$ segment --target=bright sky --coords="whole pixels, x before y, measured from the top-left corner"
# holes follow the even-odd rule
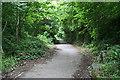
[[[56,1],[52,1],[50,2],[54,5],[57,5],[59,3]]]

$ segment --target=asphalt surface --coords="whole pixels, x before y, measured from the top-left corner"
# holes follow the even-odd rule
[[[56,44],[58,45],[54,45],[58,48],[55,57],[54,55],[52,59],[47,61],[46,63],[42,64],[39,63],[34,65],[33,68],[23,74],[20,78],[73,78],[73,75],[79,67],[79,64],[81,60],[82,55],[81,57],[80,52],[78,49],[73,46],[69,44]]]

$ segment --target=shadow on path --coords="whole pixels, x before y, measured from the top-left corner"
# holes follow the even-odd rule
[[[50,60],[46,62],[48,63],[44,64],[39,64],[39,63],[34,65],[34,67],[30,70],[20,77],[23,78],[73,78],[73,74],[75,73],[79,66],[81,56],[78,49],[73,46],[69,44],[58,44],[54,46],[59,50],[56,51],[56,55]]]

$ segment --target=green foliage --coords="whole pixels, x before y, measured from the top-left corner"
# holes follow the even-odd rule
[[[109,63],[104,64],[99,67],[100,73],[98,74],[97,75],[98,78],[109,78],[107,77],[112,78],[119,78],[120,74],[120,72],[119,67],[120,63],[115,61],[110,61],[112,62],[107,62]]]
[[[74,41],[78,41],[82,42],[91,43],[91,42],[96,43],[93,45],[97,45],[101,42],[104,42],[106,44],[116,44],[120,43],[120,36],[119,32],[120,30],[119,25],[120,17],[120,13],[119,9],[120,7],[119,3],[98,3],[100,2],[94,3],[89,3],[72,2],[68,3],[65,3],[63,10],[65,11],[63,15],[66,15],[66,18],[65,16],[63,20],[62,18],[63,23],[63,27],[65,32],[66,39],[70,40],[72,39]],[[68,9],[69,8],[71,9]],[[74,35],[76,36],[73,36]],[[71,36],[73,37],[70,37]]]
[[[114,45],[116,46],[109,47],[108,46],[106,51],[105,49],[105,51],[108,56],[107,55],[106,60],[108,60],[108,63],[110,61],[117,60],[115,61],[120,61],[120,46],[118,45]]]
[[[61,13],[62,17],[61,20],[63,25],[63,29],[65,33],[65,38],[68,42],[73,43],[75,43],[79,45],[81,44],[86,45],[86,44],[88,45],[87,47],[91,48],[94,55],[98,56],[98,62],[103,63],[104,63],[105,66],[100,69],[104,73],[100,74],[100,77],[119,77],[120,75],[119,71],[120,69],[118,68],[120,64],[119,65],[120,57],[120,45],[119,47],[120,41],[120,27],[119,29],[120,23],[120,9],[119,11],[120,6],[119,3],[110,3],[108,2],[104,3],[96,2],[98,3],[88,2],[84,3],[80,2],[71,2],[67,3],[62,3],[63,6],[59,8],[64,10],[64,14]]]
[[[104,76],[104,78],[108,77],[111,78],[109,77],[114,78],[119,78],[120,74],[119,76],[120,72],[120,67],[119,69],[120,63],[120,46],[118,45],[111,46],[107,44],[103,45],[103,48],[98,50],[99,49],[93,49],[93,53],[92,51],[93,54],[98,56],[97,60],[99,63],[103,63],[102,64],[98,69],[99,71],[100,72],[95,75],[99,78],[103,78]]]
[[[53,40],[53,38],[47,38],[45,35],[47,34],[45,33],[46,34],[42,35],[39,34],[36,38],[42,41],[47,44],[51,44]]]
[[[3,41],[2,39],[4,53],[3,56],[3,73],[6,72],[8,72],[14,69],[15,69],[16,65],[18,65],[18,61],[21,60],[34,59],[43,56],[45,56],[48,48],[47,45],[48,44],[52,43],[55,38],[54,35],[56,35],[59,30],[58,30],[59,28],[58,27],[60,24],[57,25],[56,23],[58,19],[55,15],[56,12],[54,12],[55,8],[50,2],[4,2],[2,6],[2,11],[3,17],[2,15],[3,35]],[[13,62],[10,62],[11,61]]]
[[[2,70],[2,53],[0,53],[0,70]]]
[[[4,57],[3,68],[6,73],[7,71],[7,67],[11,64],[10,68],[11,67],[18,63],[16,62],[22,59],[31,59],[38,58],[38,56],[42,56],[46,54],[47,46],[47,44],[51,44],[55,39],[60,39],[64,38],[67,42],[71,43],[75,43],[80,45],[85,44],[90,44],[87,47],[91,48],[93,52],[96,56],[99,56],[99,62],[103,63],[106,65],[100,70],[106,71],[106,73],[100,76],[104,77],[105,76],[118,76],[119,70],[117,67],[119,65],[118,63],[120,59],[120,46],[119,48],[120,40],[120,27],[119,29],[120,23],[120,7],[119,3],[111,3],[107,2],[105,3],[95,2],[97,3],[91,2],[87,3],[89,2],[84,3],[80,2],[58,2],[54,3],[50,2],[6,2],[8,3],[3,3],[2,8],[3,17],[2,15],[3,34],[3,43]],[[116,69],[115,71],[111,72],[109,71],[112,69]],[[13,59],[13,63],[8,61]],[[108,56],[103,56],[104,54]]]
[[[11,71],[15,69],[15,67],[19,66],[17,64],[19,59],[15,57],[11,56],[10,57],[4,58],[2,60],[2,70],[3,74]]]
[[[21,40],[21,43],[19,47],[18,45],[18,49],[16,51],[17,54],[20,55],[18,54],[22,55],[23,54],[24,56],[24,53],[29,56],[26,57],[34,56],[35,54],[36,56],[40,55],[41,56],[46,54],[46,50],[47,48],[44,42],[36,38],[31,38],[33,39],[30,38],[29,40],[29,38],[25,40]],[[27,58],[22,58],[25,59]]]
[[[8,55],[14,54],[14,53],[16,49],[17,48],[13,46],[18,46],[16,44],[16,40],[14,36],[10,35],[8,36],[3,36],[3,41],[4,39],[3,43],[4,45],[3,46],[4,54],[2,55],[6,56],[4,55],[10,56]]]
[[[3,73],[8,72],[15,69],[17,65],[18,67],[18,64],[19,66],[18,61],[22,60],[33,59],[38,58],[42,56],[45,56],[46,54],[46,52],[48,48],[45,44],[46,43],[41,40],[37,38],[26,38],[25,40],[21,40],[18,47],[16,47],[16,49],[14,53],[16,53],[8,57],[6,56],[8,55],[4,56],[3,55],[2,66]]]

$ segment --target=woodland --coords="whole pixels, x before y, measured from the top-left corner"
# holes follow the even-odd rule
[[[2,59],[2,70],[4,75],[8,72],[13,71],[16,67],[21,65],[17,63],[21,60],[35,59],[43,56],[47,55],[47,51],[49,48],[48,44],[49,45],[53,45],[55,41],[55,40],[59,40],[64,39],[67,43],[74,44],[79,46],[83,46],[90,49],[92,55],[97,56],[97,62],[103,64],[99,69],[100,72],[97,72],[96,74],[98,78],[107,78],[105,77],[119,78],[120,76],[120,3],[118,2],[58,2],[52,1],[54,2],[3,2],[2,5],[2,46],[3,50]]]

